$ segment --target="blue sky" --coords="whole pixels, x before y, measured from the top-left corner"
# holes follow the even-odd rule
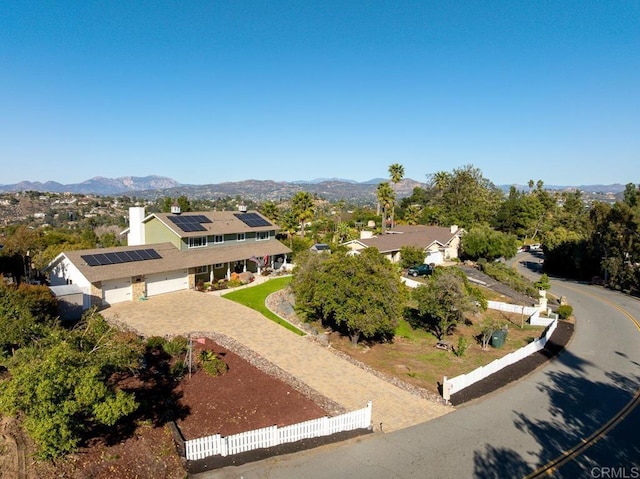
[[[630,1],[298,1],[10,1],[0,2],[0,185],[26,180],[74,183],[96,176],[117,177],[156,174],[195,184],[254,179],[290,180],[337,177],[361,181],[387,176],[390,163],[402,163],[407,177],[424,182],[427,174],[473,164],[496,184],[525,184],[530,178],[550,184],[640,183],[640,2]]]

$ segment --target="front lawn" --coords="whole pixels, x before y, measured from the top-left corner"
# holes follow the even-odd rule
[[[297,334],[301,336],[305,334],[299,329],[270,311],[265,304],[266,298],[271,294],[288,286],[292,280],[292,276],[285,276],[270,279],[262,284],[249,287],[230,292],[224,295],[224,298],[237,302],[258,311],[266,317]]]

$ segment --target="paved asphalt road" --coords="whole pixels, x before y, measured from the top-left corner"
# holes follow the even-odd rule
[[[525,477],[590,437],[628,405],[637,396],[640,385],[640,330],[620,308],[640,319],[640,301],[598,287],[552,279],[552,292],[567,297],[578,319],[574,338],[565,352],[549,364],[520,381],[490,395],[461,407],[455,412],[417,426],[387,434],[379,433],[342,443],[198,475],[198,479],[207,478],[498,478]],[[616,426],[576,458],[553,470],[548,477],[572,478],[640,477],[640,407],[629,411]]]

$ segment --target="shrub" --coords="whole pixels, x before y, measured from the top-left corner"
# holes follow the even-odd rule
[[[462,336],[461,335],[458,339],[457,345],[453,350],[454,354],[458,357],[460,357],[464,356],[466,349],[467,351],[468,345],[467,340]]]
[[[227,364],[221,359],[212,351],[201,351],[200,357],[202,364],[203,369],[210,375],[215,377],[223,374],[227,372],[228,368]]]
[[[521,275],[514,269],[501,263],[489,262],[482,263],[478,260],[478,264],[483,272],[494,279],[506,285],[519,292],[527,295],[533,298],[537,298],[539,296],[538,289],[527,279]]]
[[[401,263],[401,268],[409,268],[415,265],[424,263],[425,254],[422,248],[411,246],[403,246],[400,251]]]
[[[548,275],[545,272],[536,283],[535,281],[534,285],[540,290],[548,290],[551,288],[551,284],[550,284]]]
[[[176,336],[164,344],[164,351],[171,356],[175,357],[186,352],[188,344],[188,340],[183,336]]]
[[[195,287],[196,290],[202,292],[205,290],[204,282],[202,281],[198,281]]]
[[[558,307],[557,312],[560,318],[561,319],[565,320],[571,316],[573,312],[573,310],[572,306],[568,305],[562,305]]]
[[[228,288],[234,288],[243,285],[242,281],[238,279],[232,279],[234,280],[229,280],[226,284]]]
[[[184,361],[180,360],[178,360],[170,366],[170,375],[176,379],[180,379],[184,377],[184,374],[187,368],[187,366]]]
[[[146,344],[146,348],[149,350],[157,350],[161,349],[164,350],[164,347],[166,343],[166,339],[160,336],[152,336],[147,339]]]

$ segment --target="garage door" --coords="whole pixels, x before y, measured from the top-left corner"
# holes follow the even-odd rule
[[[107,304],[113,304],[125,301],[131,301],[131,278],[126,278],[122,279],[104,281],[102,285],[103,298],[103,302]]]
[[[425,263],[430,264],[441,264],[443,261],[443,255],[441,251],[428,251],[425,259]]]
[[[171,292],[187,289],[188,287],[188,272],[185,268],[185,270],[172,271],[158,274],[148,275],[146,279],[147,296],[151,296]]]

